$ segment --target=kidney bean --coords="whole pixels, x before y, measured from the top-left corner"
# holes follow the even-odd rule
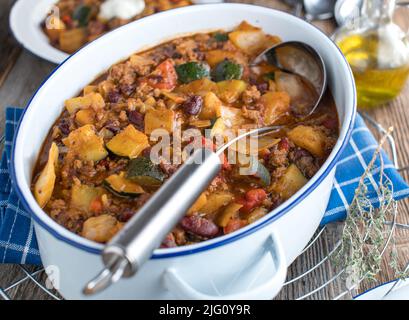
[[[136,212],[136,211],[133,210],[129,208],[127,208],[119,215],[118,220],[122,222],[126,222],[130,220]]]
[[[258,90],[262,94],[266,93],[268,90],[268,83],[260,83],[256,85],[256,86]]]
[[[59,128],[62,134],[67,135],[70,133],[70,129],[71,121],[67,119],[63,118],[58,125]]]
[[[326,118],[322,123],[322,125],[326,127],[327,129],[334,130],[338,127],[338,120],[335,118]]]
[[[217,225],[211,221],[205,218],[198,216],[187,216],[182,219],[182,220],[180,224],[184,230],[202,237],[210,238],[215,236],[219,233],[219,229]]]
[[[133,84],[124,84],[120,85],[120,90],[124,95],[129,96],[135,91],[135,85]]]
[[[105,125],[105,128],[111,131],[111,132],[116,134],[117,133],[120,131],[120,124],[117,120],[111,121],[113,120],[108,120]]]
[[[128,114],[128,118],[130,122],[136,126],[139,130],[143,131],[144,127],[144,115],[141,113],[135,110],[133,111],[129,111]]]
[[[295,149],[291,158],[292,161],[295,161],[303,157],[312,157],[310,153],[306,150],[301,148],[296,148],[298,149]]]
[[[195,115],[199,114],[202,108],[203,104],[203,98],[200,96],[195,95],[190,97],[183,103],[182,107],[185,113],[191,115]]]
[[[107,98],[110,103],[117,103],[120,99],[121,96],[119,92],[120,91],[114,90],[110,91],[109,91],[107,95]]]

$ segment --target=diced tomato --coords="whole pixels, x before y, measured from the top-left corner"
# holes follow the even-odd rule
[[[165,90],[172,90],[176,87],[177,83],[177,74],[171,59],[167,59],[156,67],[156,69],[149,75],[147,79],[148,83],[151,87],[160,89]]]
[[[240,210],[240,212],[244,213],[248,213],[252,211],[255,207],[259,206],[267,197],[265,190],[261,189],[252,189],[254,190],[249,190],[245,195],[245,196],[236,200],[236,202],[243,205],[243,206]]]
[[[91,208],[89,208],[91,212],[98,214],[102,212],[103,206],[101,199],[99,197],[95,199],[91,202],[90,207]]]
[[[289,140],[287,137],[285,137],[281,139],[278,145],[279,150],[289,151],[288,150],[290,149]]]
[[[69,15],[65,15],[63,16],[62,16],[61,20],[69,27],[71,27],[73,24],[73,20],[71,16]]]
[[[224,234],[228,234],[240,229],[247,225],[247,221],[246,220],[238,219],[234,219],[230,220],[226,227],[223,228],[223,230]]]

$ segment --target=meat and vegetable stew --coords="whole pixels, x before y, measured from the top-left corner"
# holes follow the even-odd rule
[[[249,60],[271,44],[281,42],[278,37],[264,34],[262,30],[243,22],[232,33],[222,31],[179,38],[134,55],[112,67],[75,97],[66,101],[63,112],[52,128],[43,146],[34,173],[32,189],[38,203],[53,219],[73,232],[91,240],[103,243],[109,241],[152,195],[182,164],[165,160],[164,152],[156,159],[152,158],[153,151],[162,141],[154,134],[157,129],[169,133],[172,138],[182,131],[197,129],[201,146],[214,149],[213,139],[241,129],[249,129],[276,124],[290,124],[281,130],[259,137],[256,151],[237,147],[233,153],[249,154],[257,169],[250,174],[242,174],[243,164],[239,161],[231,163],[227,154],[223,158],[223,169],[161,245],[167,248],[195,243],[235,231],[261,218],[293,195],[316,173],[331,151],[338,137],[338,117],[331,94],[327,92],[322,102],[313,115],[303,118],[297,114],[291,103],[293,94],[303,92],[297,81],[291,82],[291,76],[263,63],[255,67],[249,67]],[[167,152],[173,155],[180,152],[171,138]],[[187,146],[192,140],[184,139],[181,146]]]
[[[190,0],[61,0],[56,3],[55,7],[49,14],[45,20],[42,27],[50,42],[53,46],[67,53],[73,53],[85,44],[94,40],[105,33],[133,21],[152,14],[163,11],[179,7],[187,6],[192,4]]]

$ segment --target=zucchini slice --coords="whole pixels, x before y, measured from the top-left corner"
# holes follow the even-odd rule
[[[189,83],[193,81],[202,79],[210,76],[209,72],[209,68],[206,64],[200,63],[193,61],[176,66],[175,68],[178,75],[178,80],[182,83],[184,84]]]
[[[58,162],[58,158],[59,152],[57,145],[53,142],[49,151],[48,160],[46,165],[42,171],[36,182],[34,186],[34,194],[37,201],[41,208],[44,208],[50,199],[52,195],[54,188],[56,177],[56,173],[55,173]]]
[[[145,192],[143,188],[139,185],[125,178],[125,172],[120,172],[122,173],[112,175],[105,179],[104,184],[106,188],[114,194],[121,197],[134,197],[139,195]]]
[[[127,178],[143,186],[152,187],[156,187],[160,186],[163,182],[165,178],[165,174],[161,170],[158,165],[156,165],[149,159],[145,157],[139,157],[135,159],[132,159],[129,163],[127,173]]]
[[[119,156],[125,157],[129,157],[131,159],[138,157],[141,152],[149,146],[148,137],[143,133],[139,131],[132,125],[128,125],[123,131],[118,134],[108,142],[106,146],[110,151]]]

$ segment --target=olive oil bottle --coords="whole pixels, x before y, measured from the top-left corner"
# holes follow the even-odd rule
[[[392,18],[395,6],[395,0],[365,0],[361,13],[361,17],[342,28],[334,35],[334,39],[344,54],[350,65],[355,78],[358,96],[358,107],[363,108],[372,108],[383,104],[396,98],[402,90],[409,75],[409,42],[401,28],[392,22]]]

